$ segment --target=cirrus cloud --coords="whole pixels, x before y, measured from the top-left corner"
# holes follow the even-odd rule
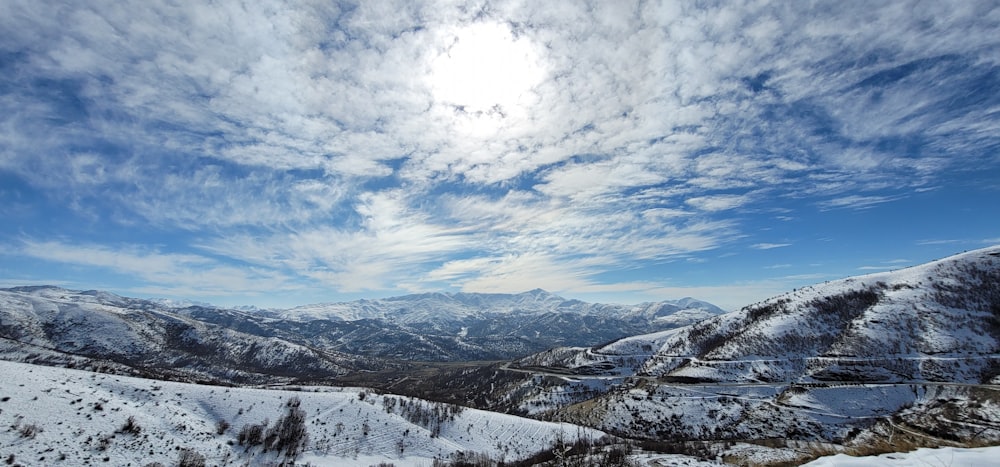
[[[524,283],[569,292],[615,288],[614,283],[641,283],[630,270],[661,277],[699,273],[750,248],[775,256],[756,266],[806,264],[766,238],[854,238],[845,228],[864,216],[898,210],[956,221],[947,206],[963,206],[969,219],[986,219],[1000,161],[1000,98],[996,95],[1000,17],[991,2],[848,4],[837,2],[783,5],[755,1],[696,4],[665,2],[434,2],[222,1],[199,5],[166,2],[11,0],[0,6],[0,212],[10,219],[0,236],[18,247],[4,256],[7,270],[26,258],[45,262],[59,281],[59,263],[131,273],[131,259],[168,257],[178,262],[163,271],[252,267],[253,275],[207,288],[243,291],[258,277],[274,276],[275,287],[382,293],[428,289],[515,290]],[[963,225],[967,232],[901,232],[885,226],[884,235],[909,235],[895,255],[918,258],[941,253],[919,239],[965,235],[996,238],[995,225],[979,220]],[[150,289],[198,286],[166,274],[139,275]],[[72,244],[91,254],[89,259],[69,255]],[[50,244],[61,255],[45,255],[37,246]],[[876,259],[857,257],[854,267]]]

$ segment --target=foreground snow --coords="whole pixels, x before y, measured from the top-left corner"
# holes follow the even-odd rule
[[[907,467],[911,466],[915,467],[938,466],[963,467],[963,466],[976,467],[995,465],[1000,461],[1000,446],[996,447],[965,449],[961,448],[942,448],[934,449],[924,448],[908,453],[895,453],[869,457],[853,457],[842,454],[824,457],[803,465],[811,467],[869,467],[876,466]]]
[[[550,423],[471,409],[456,410],[452,407],[396,396],[374,394],[358,388],[303,388],[299,391],[217,387],[159,381],[0,361],[0,428],[0,456],[24,465],[79,465],[101,463],[108,465],[139,466],[154,462],[175,466],[182,450],[190,449],[205,457],[209,465],[263,465],[276,461],[275,454],[246,449],[236,443],[236,435],[244,425],[279,420],[287,400],[297,396],[305,413],[309,441],[298,461],[321,465],[371,465],[385,460],[396,465],[430,465],[435,458],[444,459],[458,451],[484,453],[496,458],[517,459],[549,447],[558,435],[571,442],[579,437],[600,438],[604,433],[571,425]],[[131,416],[138,430],[124,430]],[[421,420],[412,415],[418,406],[426,416]],[[409,409],[409,417],[404,413],[403,404]],[[220,429],[223,420],[230,427]],[[437,420],[433,414],[446,414]]]

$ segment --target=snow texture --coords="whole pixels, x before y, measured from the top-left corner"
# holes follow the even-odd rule
[[[266,465],[283,459],[279,454],[244,447],[235,442],[241,426],[280,419],[288,399],[299,398],[310,440],[298,461],[321,465],[371,465],[385,460],[396,465],[430,465],[435,458],[446,459],[455,452],[484,453],[496,458],[513,460],[550,447],[559,435],[570,443],[581,437],[599,439],[605,433],[572,425],[545,422],[390,395],[379,395],[360,388],[301,387],[298,391],[223,387],[168,382],[0,361],[0,427],[0,456],[27,465],[76,465],[93,464],[139,466],[152,462],[175,465],[184,448],[203,454],[209,465]],[[229,425],[220,431],[222,421]]]
[[[948,447],[934,449],[924,448],[908,453],[894,453],[877,456],[853,457],[843,454],[824,457],[808,463],[803,467],[915,467],[938,466],[961,467],[980,467],[994,465],[1000,460],[1000,447],[977,448],[969,449]]]

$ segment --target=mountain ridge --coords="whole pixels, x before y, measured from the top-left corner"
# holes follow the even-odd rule
[[[515,358],[560,345],[592,345],[640,332],[678,327],[721,313],[722,309],[704,301],[687,299],[680,305],[667,301],[628,305],[591,303],[566,299],[540,289],[518,294],[430,293],[394,297],[308,305],[282,310],[262,310],[249,313],[269,320],[276,333],[290,339],[292,335],[306,336],[314,345],[367,356],[435,361],[492,360]],[[198,309],[180,312],[205,320],[253,320],[245,316]]]
[[[143,314],[162,325],[168,322],[185,323],[219,332],[232,331],[241,336],[236,340],[276,339],[317,352],[345,358],[348,354],[364,358],[441,361],[493,360],[515,358],[558,345],[596,344],[641,331],[675,327],[723,312],[707,302],[685,299],[686,308],[666,301],[633,306],[594,304],[565,299],[539,289],[519,294],[432,293],[330,304],[319,304],[286,310],[238,309],[125,297],[109,292],[93,290],[75,291],[53,286],[23,286],[0,290],[0,297],[9,298],[0,313],[0,337],[17,337],[18,331],[32,326],[36,339],[45,340],[55,331],[68,332],[69,325],[57,322],[72,309],[85,308],[94,312],[91,318],[109,320],[107,326],[133,328],[138,325],[128,322]],[[78,352],[68,341],[50,346]],[[105,353],[119,360],[128,356],[107,348]],[[95,351],[103,346],[93,342],[91,357],[104,358]],[[150,333],[162,342],[166,329]],[[64,310],[59,313],[37,314],[41,310]],[[34,313],[32,319],[18,318],[19,313],[26,316]],[[132,346],[143,347],[138,336]],[[20,321],[21,325],[3,326]]]
[[[775,360],[803,357],[829,358],[878,356],[887,358],[933,356],[956,358],[968,355],[995,355],[1000,353],[1000,245],[972,251],[899,270],[866,274],[807,286],[677,329],[627,337],[595,348],[586,355],[593,358],[644,355],[650,359],[634,370],[638,375],[663,376],[685,371],[706,373],[712,362]],[[757,380],[753,373],[741,376],[748,382]]]
[[[856,276],[800,288],[685,327],[629,337],[600,346],[557,348],[518,360],[509,367],[546,384],[537,390],[528,382],[508,384],[506,392],[492,395],[516,412],[573,421],[630,437],[679,440],[765,438],[827,440],[840,443],[882,442],[904,429],[922,439],[984,439],[1000,443],[1000,292],[1000,245],[959,254],[900,270]]]
[[[568,299],[536,287],[532,290],[516,294],[453,292],[436,292],[413,294],[377,299],[365,299],[343,302],[327,302],[303,305],[285,309],[271,309],[264,311],[265,315],[287,319],[326,319],[337,318],[345,320],[372,318],[383,318],[387,312],[378,308],[398,311],[400,306],[426,303],[437,307],[436,312],[451,312],[455,316],[467,316],[476,311],[487,311],[495,313],[521,313],[526,314],[556,311],[572,311],[590,314],[597,314],[611,310],[615,312],[626,312],[648,308],[659,305],[672,305],[682,309],[703,309],[713,314],[724,313],[722,309],[708,302],[688,297],[676,300],[667,300],[656,302],[645,302],[633,305],[594,303],[573,299]]]
[[[0,355],[9,360],[47,363],[63,366],[103,367],[132,374],[174,379],[247,383],[272,382],[301,378],[334,377],[355,369],[379,366],[357,356],[329,351],[320,351],[283,339],[258,336],[200,321],[172,312],[146,300],[129,298],[98,291],[72,291],[56,287],[27,287],[0,290]]]

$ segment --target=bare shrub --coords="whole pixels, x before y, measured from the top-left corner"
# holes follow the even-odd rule
[[[206,458],[201,454],[196,451],[189,449],[181,449],[180,456],[178,462],[178,467],[206,467]]]
[[[38,433],[42,431],[41,428],[34,424],[23,425],[19,430],[19,433],[22,438],[34,439]]]
[[[124,424],[120,430],[123,433],[127,433],[137,435],[141,432],[141,428],[136,421],[134,416],[129,416]]]
[[[225,420],[219,420],[216,425],[216,433],[220,435],[224,434],[228,429],[231,426],[229,422]]]

